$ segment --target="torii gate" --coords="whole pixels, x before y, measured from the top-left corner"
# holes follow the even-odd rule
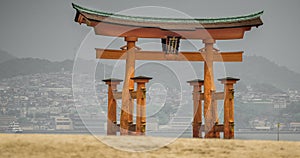
[[[129,16],[102,12],[85,8],[75,4],[71,4],[76,11],[75,21],[81,24],[83,23],[94,28],[96,34],[106,36],[123,37],[128,44],[120,49],[122,50],[102,49],[96,49],[96,59],[122,59],[126,60],[126,70],[122,92],[117,92],[116,87],[123,80],[115,79],[110,79],[102,80],[108,84],[108,107],[107,134],[115,136],[118,129],[122,135],[134,134],[141,135],[145,134],[146,119],[145,84],[152,78],[141,76],[135,77],[135,60],[156,60],[179,61],[204,62],[204,80],[196,80],[188,81],[194,88],[193,92],[194,108],[193,137],[202,137],[202,131],[205,131],[205,138],[220,138],[219,132],[224,132],[224,138],[229,139],[234,138],[234,117],[233,84],[240,79],[232,78],[227,78],[219,79],[224,85],[224,92],[216,92],[214,80],[213,66],[213,62],[242,62],[242,57],[243,51],[237,52],[220,52],[213,47],[217,40],[224,40],[243,39],[245,31],[250,31],[252,27],[257,27],[263,24],[261,18],[262,12],[252,14],[244,16],[230,17],[222,18],[194,19],[159,18],[149,17]],[[143,51],[135,45],[139,38],[155,38],[162,39],[163,51]],[[178,52],[178,48],[180,39],[198,39],[203,41],[205,47],[196,52]],[[218,123],[217,106],[217,100],[224,100],[224,125]],[[122,107],[121,111],[120,126],[116,122],[116,99],[122,99]],[[136,124],[133,124],[133,119],[134,99],[137,99],[137,115]],[[204,100],[204,125],[202,125],[202,100]],[[134,83],[137,82],[137,90],[134,92]],[[204,86],[204,93],[201,93],[202,86]]]

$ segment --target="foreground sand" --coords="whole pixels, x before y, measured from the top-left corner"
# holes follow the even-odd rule
[[[58,157],[67,158],[85,158],[90,157],[94,158],[127,157],[135,158],[150,157],[186,157],[190,158],[195,157],[228,157],[232,158],[239,157],[266,157],[270,158],[279,157],[289,157],[293,158],[300,157],[300,142],[287,142],[265,141],[223,140],[212,140],[182,139],[178,139],[174,142],[157,150],[145,152],[129,152],[117,150],[102,143],[94,137],[89,135],[52,135],[30,134],[0,134],[0,158],[10,158],[8,157],[25,158],[31,157],[38,158],[54,158]],[[125,140],[131,140],[133,137],[103,137],[103,139],[110,140],[118,143],[121,138]],[[139,137],[146,142],[150,142],[154,140],[163,140],[163,138],[159,138]],[[137,146],[140,144],[132,144]]]

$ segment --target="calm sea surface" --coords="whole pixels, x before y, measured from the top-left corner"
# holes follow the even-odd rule
[[[259,133],[251,132],[236,132],[235,135],[235,139],[248,140],[271,140],[276,141],[278,138],[278,134],[275,132],[257,132]],[[284,141],[300,141],[300,133],[290,133],[282,132],[284,133],[279,133],[279,140]],[[36,131],[26,131],[22,133],[25,134],[35,133],[44,134],[90,134],[92,133],[84,132],[74,132],[66,131],[56,132]],[[178,137],[178,134],[175,134],[164,132],[162,133],[152,134],[148,134],[151,136],[166,137]],[[186,131],[188,132],[181,133],[179,137],[186,138],[191,138],[192,133],[190,131]],[[106,135],[103,133],[98,133],[101,135]],[[222,133],[220,133],[220,134],[222,138]]]
[[[250,133],[252,134],[244,133],[236,133],[235,136],[236,139],[253,140],[277,140],[277,137],[278,135],[274,133]],[[284,134],[279,133],[279,140],[292,141],[300,141],[300,134],[298,133],[293,134],[295,133],[288,134],[284,133]]]

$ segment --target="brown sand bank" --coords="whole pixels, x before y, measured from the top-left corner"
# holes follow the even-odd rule
[[[0,134],[0,158],[27,158],[31,157],[38,158],[88,158],[88,157],[95,158],[115,158],[122,157],[139,158],[148,157],[152,158],[157,157],[185,157],[190,158],[194,157],[198,158],[203,157],[228,157],[232,158],[239,157],[264,157],[268,158],[281,157],[289,157],[293,158],[300,157],[300,142],[288,142],[264,141],[228,140],[178,139],[174,142],[157,150],[145,152],[129,152],[118,150],[104,144],[93,136],[87,135],[63,135],[29,134]],[[116,144],[121,143],[124,147],[128,144],[133,148],[149,148],[144,144],[148,144],[152,147],[156,145],[155,142],[161,142],[165,140],[164,138],[139,137],[139,139],[146,143],[139,144],[139,141],[131,141],[134,137],[102,137],[103,140],[108,140]]]

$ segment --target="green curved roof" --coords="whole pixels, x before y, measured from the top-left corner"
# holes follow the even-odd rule
[[[76,4],[72,3],[73,8],[80,12],[82,12],[86,13],[100,16],[109,17],[122,20],[127,20],[139,22],[154,22],[173,23],[198,23],[203,24],[203,23],[207,24],[220,23],[227,23],[243,21],[255,19],[260,17],[263,13],[263,11],[247,15],[241,16],[230,17],[218,18],[196,18],[192,19],[176,18],[168,18],[150,17],[132,16],[117,14],[104,12],[90,9],[80,6]]]

